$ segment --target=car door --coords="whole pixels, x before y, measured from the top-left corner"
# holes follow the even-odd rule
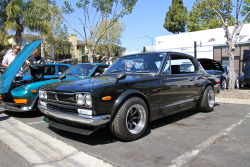
[[[180,54],[175,53],[173,54],[174,53],[170,54],[166,62],[162,72],[161,82],[162,90],[162,114],[164,115],[168,115],[191,107],[194,105],[194,101],[198,94],[198,89],[196,84],[197,76],[196,69],[195,65],[188,56]]]

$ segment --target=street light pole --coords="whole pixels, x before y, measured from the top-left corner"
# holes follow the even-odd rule
[[[143,36],[140,38],[145,38],[146,37],[151,39],[151,46],[155,46],[153,44],[153,37],[147,36]]]

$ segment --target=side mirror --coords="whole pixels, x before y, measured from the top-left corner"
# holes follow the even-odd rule
[[[66,78],[66,75],[60,75],[59,79],[61,80]]]
[[[119,73],[117,74],[115,84],[119,82],[119,80],[122,80],[126,78],[126,73],[124,72]]]

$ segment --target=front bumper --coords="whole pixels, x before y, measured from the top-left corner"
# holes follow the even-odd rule
[[[111,115],[110,115],[90,116],[76,113],[66,113],[56,109],[47,108],[43,103],[43,106],[39,100],[39,102],[38,107],[42,113],[44,113],[47,117],[51,117],[61,121],[61,122],[64,120],[68,122],[70,121],[71,122],[82,125],[93,126],[100,126],[105,124],[109,122],[111,118]]]
[[[36,103],[36,99],[29,99],[27,104],[17,104],[13,102],[9,102],[1,101],[0,106],[2,109],[15,112],[23,112],[32,111],[36,109],[35,105]]]

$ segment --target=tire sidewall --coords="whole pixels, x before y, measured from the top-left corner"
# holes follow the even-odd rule
[[[134,98],[131,98],[126,101],[125,102],[118,111],[118,125],[120,130],[120,134],[114,134],[119,138],[128,141],[136,140],[137,139],[141,137],[145,131],[148,123],[148,110],[147,106],[143,100],[141,98],[137,97],[132,97]],[[130,108],[135,104],[139,104],[144,107],[146,117],[145,124],[144,128],[138,133],[137,134],[133,134],[128,130],[127,125],[127,115]]]
[[[210,112],[214,110],[214,104],[213,107],[210,107],[208,103],[208,95],[209,91],[210,91],[212,90],[213,92],[213,88],[211,86],[207,86],[207,87],[204,92],[202,97],[202,101],[201,101],[199,109],[204,112]],[[214,95],[214,101],[215,99],[215,93]]]

